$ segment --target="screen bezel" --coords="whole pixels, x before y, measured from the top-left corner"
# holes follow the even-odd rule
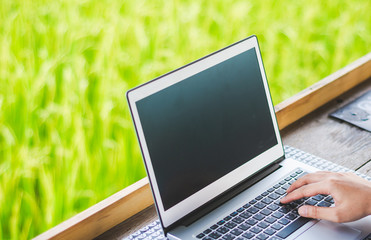
[[[149,82],[127,92],[127,97],[144,161],[159,215],[164,228],[168,227],[190,213],[244,180],[258,171],[264,168],[284,155],[281,139],[267,80],[256,35],[247,38],[178,69],[157,78]],[[181,81],[231,58],[253,48],[255,49],[267,99],[268,104],[277,141],[277,144],[264,152],[205,187],[165,211],[156,179],[156,175],[154,171],[140,119],[136,106],[136,102]]]

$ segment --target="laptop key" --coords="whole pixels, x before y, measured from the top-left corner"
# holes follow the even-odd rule
[[[275,193],[271,193],[268,197],[274,200],[278,199],[278,198],[281,196]]]
[[[278,231],[277,236],[285,239],[286,238],[290,235],[295,231],[305,224],[311,220],[308,218],[301,217],[299,218],[287,226],[279,232]]]
[[[263,209],[260,213],[265,215],[266,216],[270,215],[272,212],[271,210],[267,209]]]
[[[238,215],[238,212],[234,212],[229,215],[233,217]]]
[[[214,239],[208,236],[205,237],[201,240],[212,240]]]
[[[332,204],[325,201],[323,201],[318,204],[317,205],[317,206],[322,207],[330,207],[331,205]]]
[[[224,226],[231,229],[237,226],[237,224],[233,222],[227,222]]]
[[[275,233],[276,233],[276,231],[270,228],[268,230],[267,228],[264,232],[265,234],[272,235]]]
[[[273,211],[277,210],[277,209],[280,207],[275,204],[272,204],[267,207],[267,208]]]
[[[251,218],[247,220],[246,223],[252,226],[256,224],[258,221],[254,220],[256,219]]]
[[[247,209],[247,211],[253,214],[257,213],[259,210],[258,209],[254,207],[249,207],[251,208]]]
[[[259,225],[256,225],[264,229],[268,227],[270,225],[265,222],[261,222],[257,224]]]
[[[310,199],[306,201],[305,204],[314,206],[315,205],[317,204],[317,201],[313,200],[314,199]]]
[[[321,201],[324,197],[321,195],[317,195],[311,198],[315,200],[317,201]]]
[[[278,211],[279,211],[286,214],[287,213],[291,211],[291,209],[290,208],[286,206],[282,206]]]
[[[298,175],[295,173],[290,174],[291,177],[296,177]]]
[[[286,194],[286,191],[282,189],[279,189],[274,192],[276,193],[278,193],[276,194],[282,195]]]
[[[284,214],[280,212],[276,212],[271,215],[276,218],[281,218]]]
[[[280,223],[284,225],[287,225],[290,221],[288,219],[284,218],[283,218],[279,220],[279,224]]]
[[[257,201],[254,199],[250,201],[249,204],[255,204]]]
[[[270,217],[265,218],[265,221],[271,224],[275,222],[277,219],[273,217],[270,216]]]
[[[299,205],[303,203],[304,203],[304,199],[300,199],[293,201]]]
[[[250,225],[246,224],[247,223],[243,223],[239,225],[238,228],[244,231],[245,231],[250,228]]]
[[[292,209],[297,209],[297,208],[299,204],[295,203],[296,202],[292,202],[286,205],[287,206]]]
[[[214,239],[217,239],[221,237],[222,235],[216,232],[211,232],[213,233],[209,234],[210,237]]]
[[[229,229],[223,226],[219,228],[216,230],[216,231],[223,234],[227,233],[229,230]]]
[[[256,234],[262,231],[263,230],[257,227],[253,227],[249,230],[252,232]]]
[[[210,228],[214,230],[218,228],[219,226],[215,224],[210,227]]]
[[[283,228],[283,225],[282,225],[278,223],[274,223],[271,227],[276,230],[281,230],[279,229]]]
[[[257,238],[257,239],[261,240],[265,240],[268,239],[269,236],[263,233],[262,233],[258,235]]]
[[[262,199],[264,197],[260,195],[256,197],[255,200],[259,200],[258,201]]]
[[[232,221],[238,224],[243,222],[244,220],[244,219],[238,216],[234,218],[233,217]]]
[[[233,218],[230,216],[225,217],[223,220],[228,221]]]
[[[261,201],[265,204],[269,204],[273,202],[273,200],[267,197],[268,198],[265,198]]]
[[[247,212],[244,212],[239,215],[240,216],[246,219],[252,216],[252,215]]]
[[[244,208],[249,208],[251,206],[248,202],[247,204],[243,205]]]
[[[204,234],[208,234],[213,231],[210,229],[206,229],[207,230],[203,231]]]
[[[226,240],[232,240],[236,237],[231,234],[227,234],[222,237],[222,238]]]
[[[263,215],[259,213],[257,214],[256,214],[252,217],[255,219],[260,221],[260,220],[264,219],[264,215]]]
[[[242,211],[246,210],[242,207],[236,210],[238,213],[244,212]]]
[[[263,204],[265,203],[259,202],[254,205],[254,206],[260,209],[262,209],[267,205]]]
[[[296,217],[297,216],[291,213],[288,214],[284,217],[291,220],[294,220]]]
[[[334,202],[333,198],[330,196],[329,196],[325,198],[325,201],[330,203],[333,204]]]
[[[235,229],[233,229],[230,233],[236,236],[238,236],[243,233],[243,231],[237,228]]]
[[[248,239],[250,239],[254,237],[256,235],[250,232],[247,232],[242,235],[242,236]]]
[[[227,221],[223,220],[219,220],[221,221],[217,222],[218,225],[222,225]]]
[[[203,233],[201,233],[197,235],[197,236],[195,237],[200,239],[204,237],[206,235]]]

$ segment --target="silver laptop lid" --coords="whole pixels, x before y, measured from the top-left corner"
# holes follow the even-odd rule
[[[263,168],[282,157],[284,153],[278,127],[256,36],[252,36],[205,57],[129,91],[127,96],[141,149],[160,219],[165,228],[169,226]]]

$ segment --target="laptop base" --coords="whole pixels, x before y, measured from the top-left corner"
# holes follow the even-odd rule
[[[307,153],[298,149],[289,146],[285,146],[285,153],[286,157],[290,158],[322,170],[338,172],[352,172],[368,180],[371,180],[371,177],[361,174],[349,169]],[[154,222],[134,233],[128,237],[123,240],[138,240],[146,238],[147,239],[155,239],[159,240],[166,239],[163,233],[159,220]],[[344,228],[343,231],[350,234],[355,236],[359,235],[359,231],[355,230],[352,230],[352,228]],[[369,233],[364,231],[357,239],[363,239],[367,237]],[[317,224],[312,227],[321,228],[322,224],[328,225],[329,223],[325,221],[320,221],[320,225]],[[356,222],[347,224],[349,226],[353,227],[357,227],[360,223]],[[305,236],[303,232],[298,239],[302,239],[302,236],[305,240]],[[364,223],[364,229],[367,229],[367,223]],[[335,238],[336,240],[340,240],[342,238]],[[295,235],[291,236],[295,238]],[[348,235],[345,234],[345,236],[350,236]]]

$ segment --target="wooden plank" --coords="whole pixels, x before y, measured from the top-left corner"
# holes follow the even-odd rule
[[[116,225],[153,204],[153,200],[147,178],[145,178],[104,200],[40,235],[34,239],[90,239],[96,237]],[[371,76],[371,53],[349,65],[289,99],[279,104],[275,107],[278,123],[281,130],[336,97],[364,81]]]
[[[117,225],[108,231],[102,234],[93,240],[98,240],[115,239],[120,240],[132,234],[138,230],[144,227],[158,219],[158,216],[154,205],[152,205],[130,218]]]
[[[36,240],[43,239],[91,239],[101,234],[126,219],[134,215],[149,206],[153,205],[153,200],[151,192],[149,188],[148,179],[145,178],[141,180],[115,194],[93,206],[40,235],[35,238]]]
[[[371,156],[370,159],[358,170],[359,172],[369,176],[371,176]]]
[[[318,109],[314,112],[290,125],[281,131],[283,143],[310,153],[348,168],[355,170],[360,169],[365,163],[371,159],[371,133],[350,124],[329,117],[329,114],[359,97],[371,89],[371,78],[345,94],[338,97],[324,106]]]
[[[315,110],[319,107],[356,86],[371,77],[371,53],[370,53],[359,59],[340,70],[334,73],[294,96],[275,106],[275,109],[280,130],[283,129],[294,122]]]

